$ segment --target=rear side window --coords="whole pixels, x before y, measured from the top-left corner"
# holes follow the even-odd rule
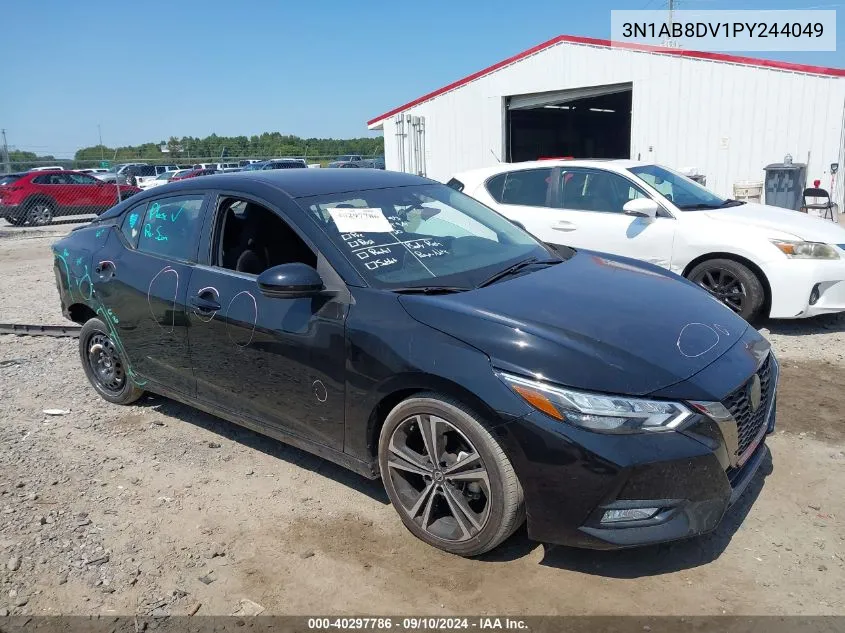
[[[125,215],[121,226],[121,230],[128,243],[134,248],[137,246],[138,238],[140,234],[143,219],[146,213],[147,202],[134,207]]]
[[[197,240],[202,222],[201,212],[203,207],[204,195],[189,195],[161,199],[152,201],[148,204],[142,218],[139,214],[140,230],[137,245],[138,250],[176,260],[191,261],[195,259]],[[132,221],[130,212],[128,223]]]
[[[34,178],[32,182],[37,184],[56,185],[71,184],[72,182],[65,174],[43,174]]]
[[[464,190],[464,184],[460,181],[452,177],[446,184],[450,187],[460,192]]]
[[[524,170],[500,174],[488,180],[485,185],[492,197],[498,202],[505,204],[532,206],[550,206],[551,176],[552,172],[551,168]]]

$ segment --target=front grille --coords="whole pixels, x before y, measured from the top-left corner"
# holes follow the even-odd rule
[[[726,397],[722,404],[730,411],[737,423],[738,441],[738,447],[736,451],[736,457],[742,456],[758,435],[762,426],[767,423],[766,417],[774,390],[772,364],[772,357],[769,353],[757,373],[761,383],[761,404],[756,411],[752,411],[749,394],[749,386],[752,378]]]

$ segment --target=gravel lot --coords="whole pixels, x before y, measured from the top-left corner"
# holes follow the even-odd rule
[[[219,614],[263,612],[267,614],[594,614],[845,614],[845,390],[845,319],[832,318],[798,322],[771,322],[764,330],[783,362],[778,432],[768,441],[774,457],[714,534],[682,543],[623,552],[588,552],[531,543],[522,530],[491,555],[468,561],[428,548],[405,531],[378,482],[369,482],[330,463],[164,398],[149,397],[132,407],[112,406],[96,396],[82,375],[75,339],[0,336],[0,614]],[[71,225],[21,230],[0,223],[0,322],[62,324],[48,246]],[[44,409],[67,410],[65,415],[45,415]]]

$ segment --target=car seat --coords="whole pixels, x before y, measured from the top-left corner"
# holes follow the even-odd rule
[[[252,203],[247,203],[241,220],[242,228],[239,233],[233,252],[236,254],[234,267],[236,271],[252,274],[259,274],[269,267],[270,261],[267,243],[267,233],[264,220],[266,213],[262,208]]]

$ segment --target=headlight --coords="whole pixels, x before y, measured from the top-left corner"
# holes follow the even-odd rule
[[[832,246],[824,243],[796,241],[774,240],[770,240],[775,246],[790,258],[801,259],[839,259],[840,257],[836,249]]]
[[[498,376],[518,395],[530,405],[555,419],[598,432],[613,433],[630,433],[674,430],[693,414],[683,405],[679,403],[582,392],[535,381],[499,371]]]

